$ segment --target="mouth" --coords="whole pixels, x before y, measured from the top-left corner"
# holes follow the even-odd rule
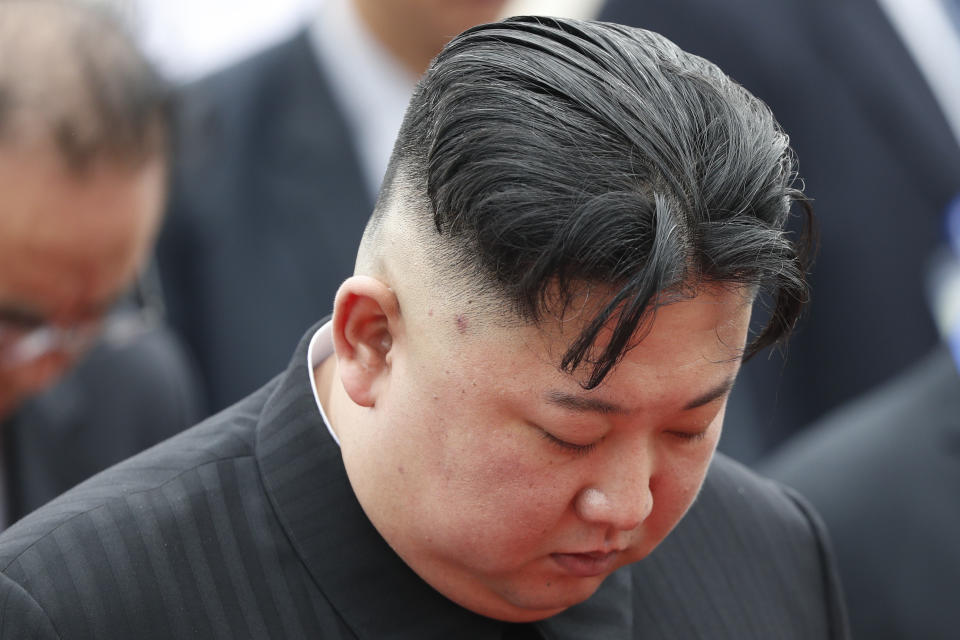
[[[593,577],[605,574],[610,572],[619,554],[618,551],[603,552],[596,551],[584,553],[555,553],[550,556],[563,570],[576,577]]]

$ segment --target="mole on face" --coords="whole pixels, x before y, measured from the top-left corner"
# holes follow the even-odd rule
[[[468,327],[468,322],[467,317],[463,314],[457,314],[455,317],[455,321],[457,329],[460,334],[466,334]]]

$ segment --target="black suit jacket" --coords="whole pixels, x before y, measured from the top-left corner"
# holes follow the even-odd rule
[[[960,192],[960,149],[919,70],[875,0],[610,0],[601,18],[659,31],[687,50],[710,59],[769,105],[789,136],[799,159],[799,170],[817,212],[822,236],[821,249],[812,275],[813,297],[808,316],[790,345],[787,361],[762,357],[746,364],[727,413],[732,423],[721,446],[745,459],[751,459],[830,409],[893,376],[926,353],[938,340],[924,297],[926,258],[942,239],[942,215],[950,199]]]
[[[31,398],[0,426],[3,448],[8,522],[15,521],[91,476],[191,426],[199,417],[199,403],[194,372],[179,342],[165,328],[155,327],[131,328],[135,333],[121,341],[100,341],[53,387]]]
[[[240,403],[200,425],[96,477],[20,522],[0,537],[0,638],[149,638],[499,639],[505,625],[459,608],[421,581],[386,544],[365,516],[353,494],[337,446],[326,431],[310,388],[306,351],[312,330],[303,340],[286,372]],[[721,456],[715,459],[700,497],[674,533],[647,559],[613,574],[592,599],[536,626],[547,640],[566,638],[816,639],[845,637],[843,614],[822,527],[803,500]]]
[[[196,357],[205,384],[210,410],[218,410],[254,391],[284,367],[303,330],[330,310],[338,285],[353,272],[357,247],[372,205],[345,120],[321,70],[306,32],[182,90],[176,155],[168,215],[158,244],[158,259],[170,323],[181,334]]]
[[[941,347],[893,381],[840,410],[790,443],[762,465],[763,471],[799,489],[823,514],[835,543],[838,564],[846,590],[854,637],[881,640],[908,639],[945,640],[957,637],[960,621],[957,600],[960,588],[960,511],[957,507],[960,484],[960,376],[947,348]]]

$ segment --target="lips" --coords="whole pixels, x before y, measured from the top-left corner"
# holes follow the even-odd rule
[[[565,571],[576,577],[593,577],[607,573],[612,569],[619,553],[615,551],[608,552],[597,551],[584,553],[557,553],[551,554],[551,558]]]

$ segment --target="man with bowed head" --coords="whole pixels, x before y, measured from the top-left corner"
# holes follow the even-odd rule
[[[787,335],[806,297],[802,251],[783,231],[796,192],[787,141],[767,109],[705,60],[686,54],[657,34],[610,24],[527,17],[474,28],[455,38],[434,61],[412,98],[378,202],[361,242],[355,272],[338,290],[331,317],[307,331],[286,372],[232,408],[67,494],[0,538],[0,587],[7,638],[31,628],[37,637],[95,637],[105,629],[118,637],[466,638],[846,638],[844,615],[820,521],[800,498],[715,453],[727,397],[743,357]],[[772,302],[769,325],[747,341],[752,301],[763,292]]]
[[[8,0],[0,4],[0,464],[0,530],[94,473],[180,431],[196,418],[196,400],[185,358],[170,335],[125,305],[117,305],[149,258],[163,207],[168,149],[169,101],[165,85],[114,21],[97,9],[55,0]]]

